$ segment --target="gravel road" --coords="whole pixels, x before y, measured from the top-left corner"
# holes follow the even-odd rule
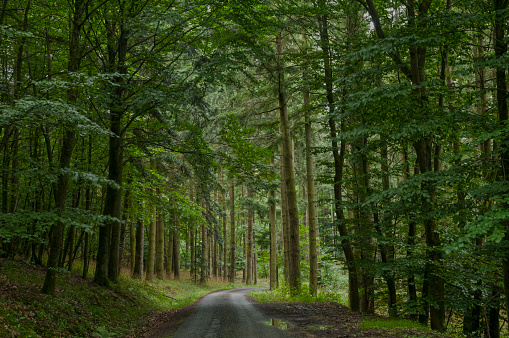
[[[221,337],[226,338],[232,337],[251,338],[258,338],[287,337],[285,332],[270,325],[271,318],[267,318],[250,303],[246,298],[246,294],[258,288],[244,288],[242,289],[231,289],[212,293],[204,297],[198,304],[191,315],[183,322],[173,337],[182,338],[198,337],[203,338]]]

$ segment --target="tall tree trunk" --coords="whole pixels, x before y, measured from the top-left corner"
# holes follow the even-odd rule
[[[156,263],[155,272],[158,279],[164,279],[165,269],[165,247],[164,249],[165,243],[165,237],[164,221],[162,212],[161,207],[157,207],[156,216]],[[160,192],[157,190],[157,195]],[[172,271],[168,271],[169,274]]]
[[[190,228],[192,229],[189,230],[190,234],[190,272],[191,276],[196,275],[196,242],[195,229]]]
[[[149,243],[148,248],[147,264],[146,271],[146,280],[151,282],[154,278],[155,261],[156,255],[156,221],[152,220],[149,225],[149,235],[148,239]]]
[[[139,279],[143,278],[143,274],[144,246],[144,235],[145,231],[144,226],[144,222],[138,218],[136,226],[136,244],[134,264],[133,277]]]
[[[66,126],[62,143],[62,147],[60,159],[60,166],[61,172],[58,176],[57,190],[55,196],[56,207],[61,214],[64,211],[69,179],[68,171],[70,167],[70,163],[75,143],[75,134],[71,126]],[[56,287],[56,270],[63,242],[64,224],[62,221],[58,221],[56,225],[52,226],[50,245],[51,249],[48,257],[47,270],[44,283],[41,292],[47,294],[54,296]],[[69,59],[68,68],[69,72],[75,72],[79,71],[81,58],[80,51],[80,34],[83,21],[83,16],[88,2],[81,0],[75,0],[70,24],[71,30],[69,48]],[[73,105],[77,103],[78,97],[78,88],[72,87],[67,90],[68,102]],[[29,0],[25,15],[26,22],[30,4]]]
[[[294,164],[293,161],[289,120],[287,110],[287,106],[286,85],[284,77],[283,38],[281,31],[276,37],[276,51],[278,58],[278,96],[280,119],[281,133],[283,149],[283,160],[285,171],[285,175],[283,179],[285,183],[288,209],[289,263],[288,283],[291,295],[300,293],[300,280],[301,276],[300,267],[299,223],[298,213],[297,196],[295,184]]]
[[[201,248],[201,265],[200,282],[205,283],[209,275],[208,262],[209,262],[208,247],[208,230],[206,225],[205,222],[202,226],[201,231],[202,235]]]
[[[167,237],[167,241],[166,268],[166,274],[170,279],[173,268],[174,258],[173,260],[174,248],[174,244],[175,246],[174,239],[174,231],[169,229]]]
[[[326,91],[329,113],[329,124],[334,164],[334,184],[333,188],[334,192],[334,209],[336,216],[336,222],[339,234],[342,238],[341,243],[346,260],[349,277],[349,305],[351,310],[356,312],[360,311],[359,280],[354,251],[351,243],[348,237],[348,231],[346,226],[342,203],[343,198],[342,193],[344,157],[346,146],[343,140],[339,146],[337,139],[337,131],[336,122],[333,118],[335,105],[333,91],[333,83],[331,59],[329,44],[328,23],[328,19],[326,15],[320,16],[320,33],[321,47],[323,56]],[[324,5],[323,1],[319,3]]]
[[[173,234],[173,252],[172,259],[173,257],[173,262],[174,280],[179,280],[180,278],[180,226],[179,221],[177,218],[176,225],[177,227]]]
[[[84,252],[83,261],[83,265],[82,278],[86,280],[88,276],[89,258],[89,233],[85,231],[84,245],[83,254]],[[89,135],[88,142],[87,167],[87,171],[91,171],[92,155],[92,137],[93,136]],[[90,184],[88,184],[85,191],[85,209],[90,210],[92,201],[91,196],[91,188]]]
[[[497,58],[502,59],[507,53],[508,49],[505,31],[507,20],[507,16],[508,0],[493,0],[495,13],[494,28],[495,38],[494,42],[495,54]],[[497,98],[498,117],[501,130],[506,130],[506,125],[508,121],[508,109],[507,100],[508,98],[506,72],[506,67],[502,66],[496,67],[496,82],[497,88],[496,92]],[[499,146],[501,161],[501,180],[505,181],[509,181],[509,134],[505,131],[502,136],[502,139]],[[504,293],[506,300],[509,300],[509,259],[503,259],[503,265],[504,287]],[[509,243],[509,222],[504,220],[504,224],[506,231],[504,240],[506,247]],[[506,302],[506,311],[509,311],[509,301]],[[509,204],[505,203],[505,208],[509,208]]]
[[[106,192],[103,214],[114,219],[107,221],[101,228],[99,234],[99,245],[97,253],[97,266],[94,282],[99,285],[108,285],[109,281],[116,282],[118,278],[119,264],[120,225],[122,193],[122,166],[123,150],[122,119],[124,112],[122,98],[124,89],[122,76],[115,75],[112,80],[114,84],[110,85],[111,98],[110,103],[110,129],[111,135],[109,139],[109,164],[108,179],[117,185],[108,184]],[[128,33],[123,22],[125,9],[122,4],[119,12],[120,18],[118,38],[115,37],[115,24],[108,20],[105,21],[108,37],[108,71],[126,75],[127,71],[125,64],[128,46]],[[115,39],[118,39],[115,46]]]
[[[248,207],[247,224],[248,222],[247,233],[246,259],[247,262],[246,271],[247,272],[246,277],[246,284],[250,286],[253,282],[253,277],[252,273],[253,265],[252,255],[253,251],[253,240],[252,236],[253,230],[253,214],[252,209],[250,204]],[[247,192],[247,196],[250,200],[249,204],[251,203],[253,196],[252,190],[248,188]]]
[[[306,172],[307,200],[308,204],[307,213],[308,217],[309,239],[310,276],[309,280],[310,293],[313,297],[317,295],[318,285],[318,254],[317,252],[318,222],[316,200],[316,191],[314,181],[315,177],[314,170],[314,158],[312,152],[313,143],[312,142],[312,131],[310,113],[310,101],[309,92],[306,87],[303,92],[305,115],[305,132],[306,154]]]
[[[228,275],[227,256],[227,229],[226,206],[225,191],[224,178],[223,169],[221,169],[221,188],[222,186],[221,197],[222,207],[223,213],[222,218],[223,240],[223,280],[225,283],[228,279]]]
[[[289,276],[288,275],[290,269],[289,264],[290,261],[289,256],[289,243],[288,226],[289,222],[288,217],[288,206],[286,189],[286,185],[284,179],[281,179],[280,186],[280,190],[281,194],[280,198],[281,202],[281,227],[283,250],[283,257],[284,275],[285,281],[288,281]],[[283,161],[283,150],[280,146],[280,155],[281,157],[280,162],[280,166],[281,178],[285,178],[285,167]]]
[[[276,195],[274,189],[269,192],[269,209],[270,231],[270,290],[275,290],[278,286],[278,282],[277,273],[278,275],[277,266],[277,242],[276,219]],[[270,165],[274,165],[274,159],[272,156],[271,160]]]
[[[134,274],[135,261],[136,253],[136,229],[133,223],[134,222],[130,222],[129,228],[130,248],[130,268],[131,274]]]
[[[235,283],[235,276],[236,272],[235,263],[235,203],[234,194],[235,190],[234,181],[232,177],[230,184],[230,269],[228,281],[231,283]]]
[[[397,317],[397,311],[396,305],[397,301],[397,292],[394,273],[389,270],[383,274],[386,281],[389,293],[388,306],[388,312],[391,317]],[[382,188],[385,192],[390,189],[390,185],[389,162],[387,145],[385,142],[381,149]],[[393,258],[394,252],[395,252],[394,245],[382,244],[380,246],[381,257],[384,264],[388,264]],[[388,227],[389,223],[393,220],[379,220],[375,219],[375,224],[377,232],[380,237],[385,237],[389,239],[382,230],[380,221]],[[375,215],[376,218],[379,215]]]

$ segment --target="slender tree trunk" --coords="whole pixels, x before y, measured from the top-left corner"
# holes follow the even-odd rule
[[[228,281],[231,283],[235,283],[235,276],[236,272],[235,263],[235,203],[234,194],[235,190],[234,181],[232,177],[230,184],[230,269]]]
[[[281,205],[281,227],[283,250],[283,257],[284,275],[285,281],[288,281],[289,276],[288,275],[290,269],[289,264],[290,261],[289,256],[289,237],[288,233],[289,231],[288,226],[289,222],[288,217],[288,205],[287,200],[286,185],[283,179],[281,179],[280,185],[281,197],[280,195]],[[280,165],[281,177],[285,177],[285,167],[283,161],[283,151],[281,146],[280,153],[281,157],[280,161]]]
[[[288,282],[291,294],[298,294],[300,290],[301,279],[300,262],[299,225],[297,198],[291,141],[290,127],[287,110],[287,100],[284,76],[283,39],[281,31],[276,37],[276,51],[278,58],[278,96],[282,142],[283,146],[283,161],[285,169],[285,175],[283,179],[285,183],[288,209],[289,265]]]
[[[84,248],[83,253],[84,253],[83,262],[83,267],[82,278],[86,280],[88,276],[89,258],[89,233],[85,232],[84,244]],[[92,159],[92,136],[89,134],[88,145],[87,163],[88,162],[87,170],[90,171],[91,167]],[[91,205],[91,188],[90,184],[88,184],[85,191],[85,209],[90,211]]]
[[[195,251],[196,245],[195,231],[194,229],[190,229],[190,272],[191,276],[196,275],[196,249]]]
[[[223,280],[225,283],[228,279],[228,275],[227,256],[227,229],[226,206],[225,191],[224,178],[223,169],[221,169],[221,183],[222,189],[221,194],[221,198],[223,214],[222,218],[223,240]]]
[[[278,286],[278,282],[277,273],[278,275],[277,266],[277,242],[276,219],[276,202],[275,198],[276,196],[275,191],[271,190],[269,193],[269,209],[270,231],[270,242],[271,240],[270,249],[270,290],[275,290]],[[274,159],[272,156],[270,165],[274,165]]]
[[[131,274],[134,274],[135,261],[136,251],[136,229],[132,222],[130,222],[129,228],[130,248],[130,268]]]
[[[180,278],[180,225],[178,219],[177,222],[177,229],[174,231],[173,236],[173,252],[172,259],[173,257],[173,262],[174,280],[179,280]]]
[[[208,254],[208,230],[206,224],[202,224],[201,233],[202,231],[201,253],[202,257],[201,262],[201,267],[200,282],[205,283],[209,275],[208,262],[209,255]]]
[[[312,142],[312,131],[310,113],[310,99],[307,87],[303,92],[305,115],[305,132],[306,154],[306,166],[307,200],[308,204],[307,213],[308,217],[309,239],[310,274],[309,280],[310,293],[313,297],[317,295],[318,285],[318,264],[317,241],[318,233],[317,228],[318,222],[316,200],[316,191],[314,181],[315,177],[314,170],[314,160],[312,152],[313,143]]]
[[[169,230],[168,232],[167,239],[167,244],[166,265],[166,274],[170,279],[173,268],[172,264],[173,265],[174,261],[173,256],[174,252],[174,248],[173,248],[175,244],[174,241],[174,234],[173,230]]]
[[[156,255],[156,221],[152,220],[149,225],[149,235],[148,242],[149,240],[148,251],[147,261],[146,276],[146,280],[151,282],[154,278],[155,261]]]
[[[252,258],[253,250],[253,240],[252,236],[253,230],[253,214],[251,206],[248,206],[248,210],[247,221],[248,225],[247,230],[246,260],[247,262],[246,270],[247,274],[246,275],[246,284],[250,286],[253,282],[253,274],[252,276],[253,262]],[[247,191],[247,196],[251,201],[253,197],[253,192],[249,189]]]
[[[347,236],[349,235],[345,222],[342,203],[343,198],[342,193],[342,183],[343,175],[344,157],[346,146],[344,141],[339,145],[337,141],[336,121],[333,119],[335,102],[334,101],[332,81],[333,82],[328,30],[328,20],[326,14],[320,18],[320,36],[324,65],[324,71],[329,112],[329,123],[331,140],[334,163],[334,208],[336,216],[336,222],[339,234],[342,238],[341,243],[346,260],[349,277],[349,301],[350,309],[355,312],[360,311],[359,280],[354,251],[351,243]]]
[[[165,250],[164,245],[165,241],[165,237],[164,221],[162,211],[160,207],[157,207],[156,216],[156,261],[155,272],[158,279],[164,279],[165,269],[165,254],[164,256]],[[160,192],[157,190],[157,195]],[[170,273],[170,271],[167,272]]]
[[[388,312],[391,317],[397,317],[397,311],[396,305],[397,301],[397,292],[394,273],[390,271],[383,274],[386,281],[389,293],[388,306]],[[382,187],[384,191],[390,190],[389,162],[387,144],[384,143],[381,149],[381,155],[382,163],[381,161],[382,177]],[[384,264],[388,264],[393,258],[394,250],[394,245],[380,244],[380,249],[382,261]],[[384,235],[380,225],[380,220],[375,219],[375,225],[377,228],[378,235],[381,237],[390,237]],[[391,220],[383,221],[383,223],[388,227]]]
[[[61,172],[58,176],[57,190],[55,196],[56,207],[61,214],[64,210],[69,180],[69,175],[66,173],[70,167],[71,159],[75,143],[75,134],[71,126],[67,126],[63,136],[60,163]],[[62,221],[58,221],[56,225],[52,226],[50,246],[51,246],[47,264],[47,270],[44,283],[41,292],[53,296],[55,295],[56,283],[56,269],[58,266],[58,261],[62,247],[64,229],[65,225]],[[75,72],[79,71],[81,58],[80,51],[80,35],[81,27],[83,23],[82,18],[85,11],[86,2],[82,0],[76,0],[74,3],[73,13],[70,24],[71,30],[69,49],[69,61],[68,68],[69,72]],[[73,105],[77,103],[78,97],[78,88],[72,87],[67,90],[68,102]],[[25,22],[26,22],[31,1],[29,1],[25,12]]]
[[[114,85],[110,85],[111,98],[110,107],[110,129],[111,135],[109,139],[109,164],[108,179],[116,183],[116,185],[107,185],[103,214],[117,220],[107,221],[101,228],[99,234],[99,245],[97,255],[97,265],[94,283],[101,285],[108,285],[109,281],[116,282],[118,278],[119,264],[120,225],[122,192],[122,164],[123,152],[122,119],[124,112],[122,101],[123,90],[123,78],[115,75],[113,79]],[[115,35],[115,24],[108,20],[105,21],[108,37],[108,71],[127,74],[125,63],[128,45],[128,34],[121,17],[120,21],[118,39]],[[124,8],[121,7],[119,15],[124,16]],[[113,44],[117,38],[117,45]]]
[[[507,54],[508,46],[505,30],[507,23],[507,16],[508,0],[494,0],[495,12],[494,28],[495,38],[494,43],[495,55],[498,59],[502,59]],[[498,117],[501,130],[506,130],[509,118],[507,100],[508,98],[506,72],[507,67],[501,66],[496,67],[496,82],[497,88],[496,92],[497,98]],[[509,136],[507,131],[504,131],[499,147],[501,160],[501,180],[505,181],[509,181]],[[509,259],[503,259],[504,294],[506,299],[509,300]],[[504,225],[506,229],[504,241],[506,246],[509,245],[509,222],[504,220]],[[509,301],[506,302],[506,311],[509,311]],[[509,204],[504,203],[505,208],[509,208]]]
[[[142,220],[138,218],[136,226],[136,238],[135,243],[136,243],[133,274],[133,277],[139,279],[143,278],[143,269],[144,247],[144,232],[145,234],[144,224]]]

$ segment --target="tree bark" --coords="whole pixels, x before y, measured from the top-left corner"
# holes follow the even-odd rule
[[[270,290],[275,290],[278,286],[278,282],[277,273],[278,275],[277,266],[277,242],[276,219],[276,195],[274,189],[269,192],[269,209],[270,231]],[[270,165],[274,165],[274,159],[272,156],[271,160]]]
[[[166,256],[166,273],[167,277],[171,278],[171,274],[173,270],[173,265],[174,261],[173,257],[174,251],[174,244],[175,246],[174,239],[174,232],[173,230],[169,230],[167,236],[167,242],[166,249],[167,247]]]
[[[62,147],[60,161],[60,166],[61,172],[58,176],[57,190],[55,196],[56,206],[60,213],[64,212],[69,180],[69,176],[66,172],[70,168],[70,164],[75,143],[75,134],[71,126],[66,126],[62,143]],[[53,296],[55,295],[56,283],[56,278],[58,262],[63,243],[64,223],[59,220],[56,225],[52,226],[50,246],[51,246],[47,264],[47,270],[44,283],[41,292]],[[83,0],[76,0],[74,3],[73,13],[71,19],[71,31],[69,47],[69,59],[68,68],[69,72],[75,72],[79,70],[81,57],[80,52],[80,35],[85,9],[88,3]],[[78,99],[78,88],[72,87],[67,90],[68,102],[71,104],[76,104]],[[25,12],[25,20],[26,22],[31,1],[29,1]]]
[[[228,281],[231,283],[235,283],[235,276],[236,272],[235,263],[235,203],[234,194],[235,190],[234,181],[232,177],[230,184],[230,269]]]
[[[299,223],[297,197],[295,182],[294,166],[292,153],[290,127],[287,110],[287,105],[286,86],[284,76],[284,71],[283,39],[281,31],[276,37],[276,51],[278,58],[278,96],[282,142],[283,148],[283,160],[285,171],[285,175],[283,179],[285,183],[288,209],[289,262],[288,283],[291,294],[299,294],[301,281],[300,260],[299,229]]]
[[[308,206],[307,210],[309,234],[309,246],[310,268],[309,286],[311,295],[316,297],[318,288],[318,261],[317,244],[318,230],[317,232],[318,222],[316,200],[316,191],[314,181],[315,177],[314,170],[314,158],[312,152],[313,143],[312,142],[312,130],[310,114],[310,101],[309,92],[306,87],[303,92],[305,115],[305,132],[306,154],[306,174],[307,198]]]
[[[149,225],[149,235],[148,242],[149,240],[148,251],[147,261],[146,276],[146,280],[151,282],[154,278],[155,261],[156,255],[156,221],[152,220]]]
[[[172,259],[173,257],[173,262],[174,280],[179,280],[180,278],[180,225],[178,220],[177,219],[176,229],[173,233],[173,252]]]
[[[110,281],[116,282],[118,278],[120,231],[121,203],[122,199],[122,163],[123,153],[122,118],[124,113],[124,109],[122,105],[123,85],[123,80],[121,76],[114,76],[113,81],[114,85],[110,85],[111,98],[110,107],[110,129],[111,135],[109,138],[109,164],[108,179],[116,184],[107,184],[106,193],[103,215],[114,218],[105,222],[101,227],[99,234],[99,245],[97,253],[97,263],[96,274],[94,278],[94,282],[99,285],[108,285]],[[127,32],[121,20],[117,45],[114,45],[115,37],[115,33],[114,24],[108,20],[105,21],[108,37],[108,67],[107,71],[123,74],[127,72],[125,64],[127,52],[128,39]],[[124,15],[122,6],[119,15]]]
[[[156,218],[156,261],[155,272],[158,279],[164,279],[165,271],[165,241],[166,235],[165,237],[164,221],[162,212],[161,207],[156,207]],[[157,189],[156,193],[158,194],[160,193]],[[170,271],[167,272],[170,273]]]
[[[253,282],[253,273],[252,275],[253,263],[252,257],[253,249],[253,240],[252,236],[253,228],[253,214],[251,206],[249,204],[248,209],[247,221],[248,225],[247,229],[246,262],[247,260],[246,269],[246,284],[250,286]],[[253,192],[249,188],[247,191],[247,196],[250,200],[250,204],[253,197]]]
[[[140,279],[143,277],[143,269],[144,247],[144,234],[145,230],[143,221],[138,218],[136,226],[136,243],[134,263],[133,277]]]
[[[334,103],[332,68],[329,44],[328,23],[328,19],[326,15],[319,17],[321,47],[323,56],[326,91],[329,113],[329,124],[333,157],[334,161],[334,184],[333,188],[334,192],[334,209],[336,216],[336,222],[339,233],[341,237],[341,245],[345,256],[349,277],[349,305],[351,310],[355,312],[360,311],[359,280],[354,251],[351,243],[348,237],[348,231],[346,226],[342,203],[343,198],[342,193],[344,157],[346,146],[344,141],[338,144],[337,137],[336,121],[333,119],[335,102]],[[320,4],[324,5],[323,0]]]

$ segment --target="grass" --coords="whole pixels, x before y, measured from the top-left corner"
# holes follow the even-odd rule
[[[344,290],[339,290],[335,291],[325,288],[319,289],[316,296],[311,296],[308,291],[308,286],[304,285],[302,288],[300,293],[296,295],[290,295],[289,289],[285,286],[280,287],[274,290],[259,290],[248,293],[252,298],[262,303],[285,302],[328,302],[330,301],[342,304],[348,304],[347,295],[345,295]]]
[[[309,286],[306,282],[302,286],[299,294],[291,296],[289,290],[288,284],[283,281],[281,286],[274,290],[266,290],[254,291],[249,294],[251,297],[263,303],[278,302],[327,302],[331,301],[348,306],[348,276],[339,273],[334,276],[334,280],[319,289],[316,296],[311,296],[309,292]]]
[[[117,283],[108,288],[100,287],[92,283],[90,279],[85,281],[77,273],[63,273],[58,276],[57,293],[55,298],[39,293],[46,273],[44,268],[21,262],[0,259],[0,337],[119,337],[131,335],[134,329],[142,327],[147,317],[159,311],[174,309],[187,306],[206,293],[216,290],[234,287],[234,285],[213,281],[202,284],[193,283],[188,274],[183,274],[181,281],[167,280],[156,280],[150,283],[130,278],[127,272],[122,273]]]
[[[359,328],[364,329],[381,328],[391,330],[397,328],[409,328],[416,329],[422,331],[429,332],[433,332],[432,330],[425,326],[417,322],[403,319],[395,319],[385,318],[381,319],[375,318],[377,319],[368,319],[364,320],[359,324]]]

